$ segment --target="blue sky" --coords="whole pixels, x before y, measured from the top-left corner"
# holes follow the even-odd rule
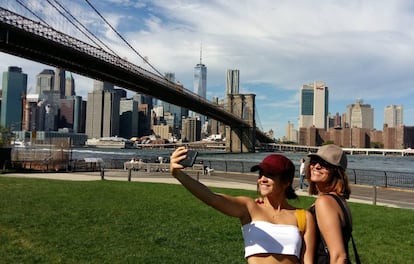
[[[375,128],[382,131],[385,105],[404,105],[404,123],[408,126],[414,126],[414,13],[414,2],[410,0],[379,1],[375,0],[327,0],[311,1],[270,0],[248,1],[240,0],[216,1],[154,0],[150,1],[108,0],[88,0],[118,30],[127,41],[161,73],[174,72],[177,79],[188,89],[193,90],[193,68],[200,60],[200,46],[202,46],[202,61],[207,67],[207,98],[217,96],[223,99],[225,90],[225,75],[227,69],[240,69],[241,93],[255,93],[259,125],[265,131],[273,129],[277,138],[285,135],[288,120],[297,127],[299,112],[299,93],[301,85],[320,80],[325,81],[330,91],[329,110],[333,114],[346,112],[346,106],[360,99],[374,108]],[[60,0],[59,2],[122,57],[126,57],[132,62],[148,69],[141,58],[128,48],[122,41],[83,0]],[[20,0],[36,12],[42,15],[54,27],[86,41],[85,37],[74,31],[45,0]],[[6,71],[8,66],[21,66],[29,76],[29,88],[35,85],[35,76],[45,68],[53,68],[0,52],[0,71]],[[92,89],[92,80],[75,74],[77,94],[84,96]],[[0,6],[23,13],[23,9],[13,0],[3,0]]]

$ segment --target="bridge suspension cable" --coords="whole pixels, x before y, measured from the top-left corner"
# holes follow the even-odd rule
[[[94,44],[98,47],[104,49],[93,39],[94,38],[99,42],[108,50],[114,55],[120,58],[116,53],[95,35],[90,31],[75,17],[61,4],[56,0],[53,1],[60,7],[60,8],[64,10],[64,12],[58,9],[58,7],[53,3],[48,0],[46,0],[50,6],[51,6],[58,12],[78,30],[85,36]],[[30,8],[21,1],[19,0],[14,0],[27,11],[35,17],[41,22],[45,25],[51,28],[52,28],[52,25],[51,25],[47,22],[40,16],[33,11],[31,10],[34,8]],[[84,29],[87,33],[86,33],[68,17],[66,16],[65,12],[78,24]],[[90,35],[86,34],[89,33]],[[91,36],[93,37],[92,39]]]
[[[56,0],[53,1],[61,8],[78,24],[83,28],[83,30],[80,28],[60,10],[52,3],[51,4],[50,0],[45,0],[53,7],[64,17],[76,28],[89,39],[97,46],[102,48],[98,43],[87,34],[88,32],[94,38],[98,41],[115,56],[120,57],[118,54],[109,47],[102,41],[92,32],[89,30],[75,17],[61,4]],[[87,33],[83,32],[84,29]]]
[[[95,7],[91,4],[89,0],[85,0],[88,4],[103,20],[124,42],[128,47],[132,49],[135,53],[156,72],[160,75],[159,76],[166,79],[152,64],[148,62],[148,60],[141,55],[119,32],[107,21]]]

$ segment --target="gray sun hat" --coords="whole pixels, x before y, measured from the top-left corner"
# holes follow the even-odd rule
[[[347,167],[347,158],[346,154],[342,149],[342,148],[336,145],[332,144],[328,144],[323,146],[318,149],[317,153],[313,153],[308,155],[308,157],[318,157],[323,160],[335,166],[341,167],[345,171]]]

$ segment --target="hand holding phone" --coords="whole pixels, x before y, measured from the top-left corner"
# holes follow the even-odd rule
[[[193,166],[194,163],[198,154],[198,152],[194,150],[188,150],[186,154],[186,158],[180,162],[179,162],[182,166],[186,167],[190,167]]]

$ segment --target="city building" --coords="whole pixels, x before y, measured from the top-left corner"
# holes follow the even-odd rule
[[[227,71],[226,80],[226,94],[238,94],[239,92],[239,88],[240,76],[239,78],[240,73],[239,70],[232,69],[228,69]]]
[[[70,72],[66,72],[65,85],[65,91],[64,95],[67,96],[74,96],[76,95],[75,88],[75,82],[73,77],[71,73]]]
[[[183,121],[182,127],[182,131],[181,140],[184,142],[191,142],[200,141],[201,139],[201,124],[200,120],[194,117],[186,117],[188,118],[183,118],[182,123]]]
[[[209,128],[208,134],[211,135],[221,135],[222,138],[225,138],[226,127],[227,126],[220,122],[217,122],[219,121],[213,119],[209,119],[209,124],[208,128]],[[220,101],[218,97],[213,97],[212,100],[213,103],[217,105],[217,107],[222,108],[224,108],[225,102],[225,100],[224,99],[220,99]]]
[[[33,131],[37,130],[37,123],[39,119],[39,109],[41,105],[39,106],[40,102],[39,101],[39,95],[37,94],[27,94],[25,99],[23,115],[22,122],[22,130],[25,131]]]
[[[162,125],[155,125],[153,126],[153,130],[154,134],[160,138],[165,140],[166,139],[168,140],[172,138],[172,130],[170,126],[165,124],[160,124]]]
[[[60,98],[63,98],[65,96],[66,74],[66,73],[64,69],[58,67],[55,71],[54,84],[53,89],[58,92],[60,96]]]
[[[43,91],[50,91],[54,89],[54,85],[55,81],[54,80],[55,76],[55,72],[53,70],[49,69],[44,69],[43,71],[39,73],[36,77],[36,93],[40,95],[43,94]]]
[[[289,121],[286,127],[286,137],[284,141],[293,142],[297,142],[297,132],[294,127],[294,124]]]
[[[363,100],[362,99],[358,99],[355,104],[351,104],[347,106],[346,117],[346,122],[345,127],[356,128],[362,128],[373,129],[374,127],[374,109],[368,104],[363,104]]]
[[[194,74],[193,83],[194,93],[195,93],[201,97],[201,98],[206,99],[206,95],[207,75],[207,68],[202,62],[201,49],[200,52],[200,61],[194,68]],[[201,125],[205,123],[206,117],[204,116],[200,116]],[[196,114],[192,114],[193,117]]]
[[[189,109],[166,102],[163,101],[162,104],[164,112],[164,115],[168,115],[169,119],[167,124],[171,127],[172,133],[174,137],[179,138],[181,133],[182,125],[182,119],[183,115],[184,117],[188,116],[188,110]],[[174,83],[176,83],[175,77],[175,73],[166,73],[165,76],[168,80]]]
[[[138,137],[147,136],[152,134],[152,130],[151,125],[152,127],[152,118],[151,113],[154,105],[153,102],[153,97],[142,94],[141,94],[136,93],[134,96],[138,102],[138,117],[139,121],[138,122],[139,124]]]
[[[119,119],[120,95],[114,89],[112,84],[111,84],[94,80],[94,87],[92,92],[88,93],[86,121],[86,130],[85,132],[88,136],[88,138],[96,138],[118,136],[119,134]]]
[[[78,133],[85,133],[86,105],[86,101],[83,101],[81,96],[67,96],[60,100],[60,108],[59,106],[60,111],[58,123],[58,129],[66,129],[71,132]]]
[[[22,130],[23,108],[26,94],[27,90],[27,74],[23,73],[21,68],[13,66],[10,66],[6,72],[3,72],[2,83],[2,93],[1,116],[0,126],[6,127],[13,131]]]
[[[316,81],[313,83],[301,86],[300,97],[300,109],[299,124],[299,128],[306,128],[311,127],[327,129],[328,107],[329,92],[325,82],[320,81]]]
[[[386,125],[389,127],[398,127],[404,124],[403,119],[403,106],[401,105],[389,105],[385,107],[384,112],[384,125]]]
[[[139,110],[138,112],[139,105],[138,98],[135,96],[131,98],[120,98],[120,117],[119,136],[127,139],[138,136],[139,125],[138,120],[139,122]]]

